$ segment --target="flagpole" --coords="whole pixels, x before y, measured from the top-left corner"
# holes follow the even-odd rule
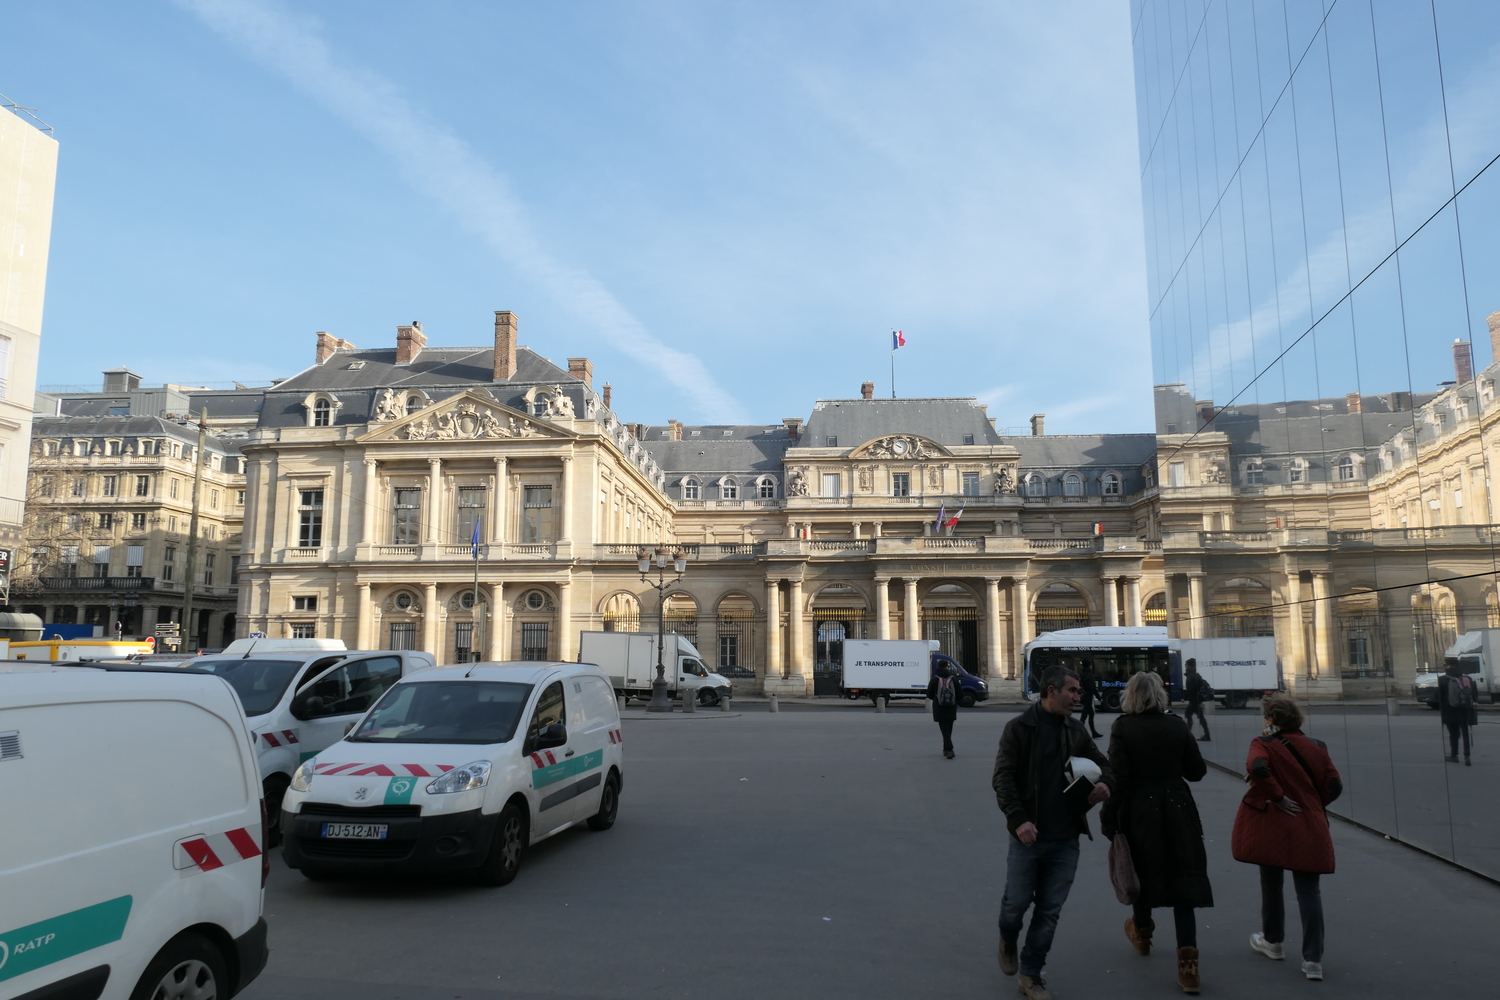
[[[896,351],[894,346],[891,352],[891,385],[892,399],[896,398],[894,358]]]
[[[470,657],[472,661],[477,662],[483,659],[483,633],[479,597],[479,555],[478,542],[482,520],[482,515],[476,517],[475,527],[471,539],[471,550],[473,565],[473,590],[472,595],[473,615],[471,633],[471,646]]]

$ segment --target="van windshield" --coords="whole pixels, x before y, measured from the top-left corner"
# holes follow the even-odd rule
[[[505,743],[512,739],[533,685],[510,682],[457,680],[397,684],[388,691],[348,740],[357,742],[475,744]]]
[[[236,658],[200,660],[191,664],[192,668],[210,672],[224,678],[239,696],[247,718],[267,714],[276,707],[290,682],[304,662],[300,659]]]

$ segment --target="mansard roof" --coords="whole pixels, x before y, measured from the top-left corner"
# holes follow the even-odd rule
[[[31,439],[159,438],[166,437],[196,446],[198,433],[196,425],[153,416],[89,416],[69,415],[52,417],[38,416],[33,418]],[[236,440],[209,433],[206,437],[207,446],[222,453],[239,454],[239,445]]]
[[[975,445],[1001,444],[1001,437],[989,421],[984,408],[974,396],[953,398],[867,399],[821,399],[816,402],[798,445],[804,447],[823,447],[828,437],[836,438],[840,448],[852,448],[878,437],[897,433],[917,435],[947,447],[962,447],[966,436],[971,434]]]
[[[1156,436],[1151,433],[1123,433],[1119,434],[1050,435],[1036,436],[1007,436],[999,439],[1001,443],[1015,447],[1020,454],[1018,465],[1021,470],[1080,470],[1094,467],[1125,472],[1136,469],[1151,458],[1156,451]]]
[[[682,428],[682,440],[671,440],[672,427],[652,425],[646,428],[641,443],[670,478],[690,473],[702,476],[731,474],[749,476],[767,473],[780,477],[782,463],[786,450],[796,444],[783,425],[687,425]]]

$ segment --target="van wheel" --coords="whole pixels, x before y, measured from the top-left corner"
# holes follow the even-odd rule
[[[1121,707],[1121,695],[1119,691],[1112,691],[1105,694],[1102,699],[1102,706],[1105,711],[1110,712],[1119,712]]]
[[[149,964],[131,995],[129,1000],[217,1000],[228,997],[230,985],[223,956],[217,947],[199,934],[186,932],[168,942]]]
[[[610,829],[616,820],[618,809],[619,781],[617,777],[612,771],[604,785],[599,809],[596,814],[588,818],[587,823],[592,830],[603,831]]]
[[[1247,695],[1243,693],[1236,693],[1228,696],[1227,701],[1227,707],[1233,709],[1242,709],[1246,707],[1248,699]]]
[[[960,694],[959,701],[960,706],[966,708],[970,708],[974,707],[976,703],[976,699],[973,693],[966,691]]]
[[[284,775],[276,774],[268,777],[263,784],[263,795],[266,811],[265,847],[270,848],[280,844],[282,837],[282,805],[285,794],[291,781]]]
[[[711,688],[700,689],[698,697],[699,704],[705,707],[713,707],[718,705],[720,701],[720,696],[717,689]]]
[[[511,883],[518,873],[527,838],[527,820],[521,808],[514,802],[507,805],[501,812],[497,822],[495,835],[486,859],[476,870],[476,881],[483,886],[501,886]]]

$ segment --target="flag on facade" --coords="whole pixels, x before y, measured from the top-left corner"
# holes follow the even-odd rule
[[[482,518],[476,517],[471,537],[471,547],[472,557],[476,562],[479,558],[479,551],[480,543]]]
[[[940,506],[940,511],[934,523],[934,530],[941,530],[946,519],[946,508],[944,504]]]
[[[957,525],[966,507],[961,507],[960,510],[945,521],[942,526],[945,529],[951,529]]]
[[[903,331],[897,330],[892,332],[892,350],[895,350],[906,345]]]

